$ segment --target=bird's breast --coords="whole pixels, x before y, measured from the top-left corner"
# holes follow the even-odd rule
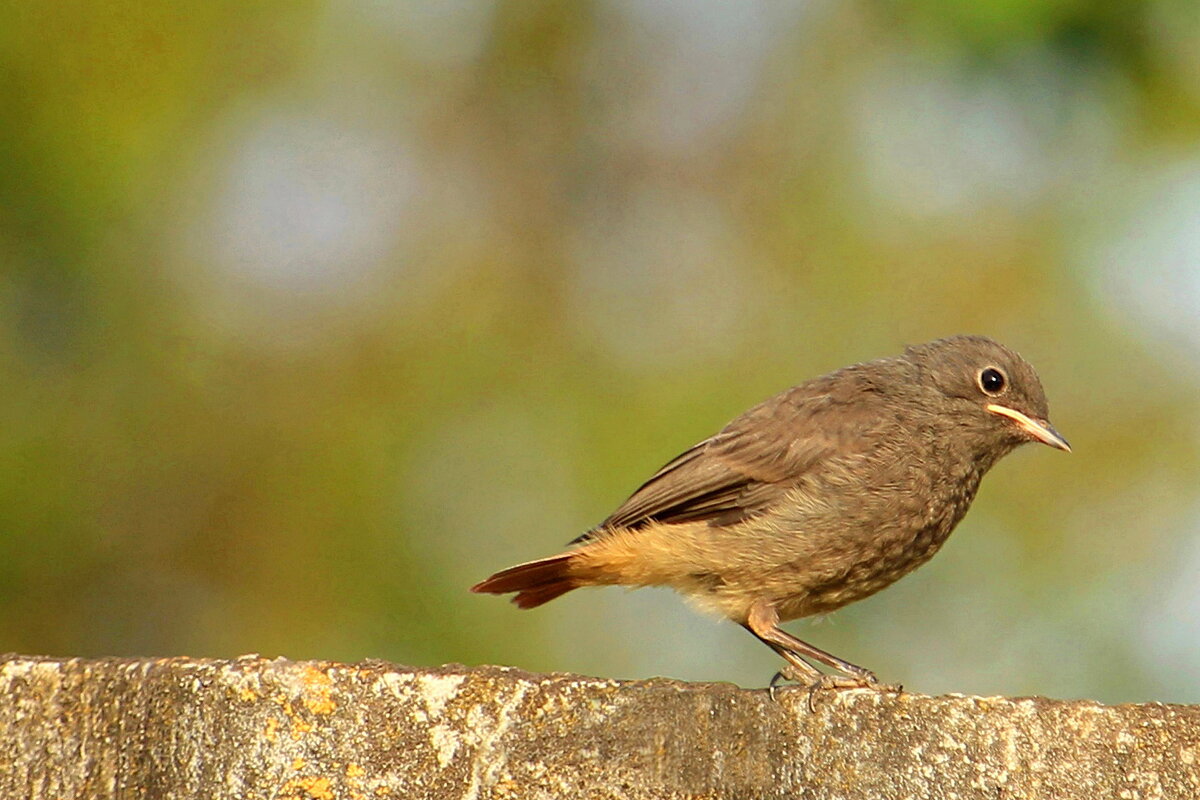
[[[883,479],[864,485],[851,502],[808,503],[809,508],[788,521],[791,557],[781,559],[770,583],[784,619],[831,611],[881,590],[931,559],[969,509],[983,475],[968,468],[937,473],[900,464],[898,469],[884,469],[877,474]],[[844,493],[829,493],[827,498],[844,498]]]

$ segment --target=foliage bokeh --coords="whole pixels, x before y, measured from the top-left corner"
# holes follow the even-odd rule
[[[496,568],[551,552],[601,518],[658,465],[754,402],[796,381],[943,334],[983,332],[1016,347],[1038,367],[1072,456],[1027,447],[998,466],[944,553],[899,585],[824,622],[795,624],[797,633],[914,690],[1198,702],[1197,387],[1200,358],[1200,16],[1190,3],[903,2],[687,3],[670,0],[267,3],[11,4],[0,11],[0,379],[0,637],[6,650],[63,655],[280,654],[298,658],[487,662],[624,677],[672,676],[763,685],[775,658],[734,626],[704,621],[664,591],[580,591],[528,614],[464,589]]]

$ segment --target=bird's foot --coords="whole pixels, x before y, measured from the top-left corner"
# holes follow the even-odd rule
[[[781,680],[795,681],[795,688],[807,690],[809,710],[815,712],[817,693],[822,690],[869,688],[882,692],[897,693],[902,692],[902,686],[898,684],[886,684],[880,683],[874,673],[867,670],[858,673],[845,675],[829,674],[820,674],[815,676],[808,674],[798,675],[790,668],[786,667],[774,675],[769,684],[768,690],[770,698],[774,701],[776,691]]]

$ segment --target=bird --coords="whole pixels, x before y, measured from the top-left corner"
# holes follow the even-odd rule
[[[471,587],[475,593],[509,594],[520,609],[531,609],[586,585],[669,586],[700,610],[737,622],[786,662],[769,684],[773,698],[777,680],[786,679],[814,691],[823,688],[899,688],[880,683],[875,673],[799,639],[781,628],[781,622],[828,613],[874,594],[930,560],[969,509],[984,475],[1003,457],[1024,443],[1038,442],[1070,453],[1068,441],[1051,425],[1045,393],[1035,369],[1015,351],[985,336],[958,335],[907,347],[901,355],[851,365],[787,389],[744,412],[719,431],[667,462],[601,523],[571,541],[563,552],[503,569]]]

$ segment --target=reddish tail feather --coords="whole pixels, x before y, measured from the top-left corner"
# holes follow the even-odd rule
[[[517,565],[498,572],[471,588],[472,592],[481,593],[503,594],[517,592],[512,602],[522,609],[534,608],[583,585],[570,575],[570,563],[573,553],[566,553]]]

